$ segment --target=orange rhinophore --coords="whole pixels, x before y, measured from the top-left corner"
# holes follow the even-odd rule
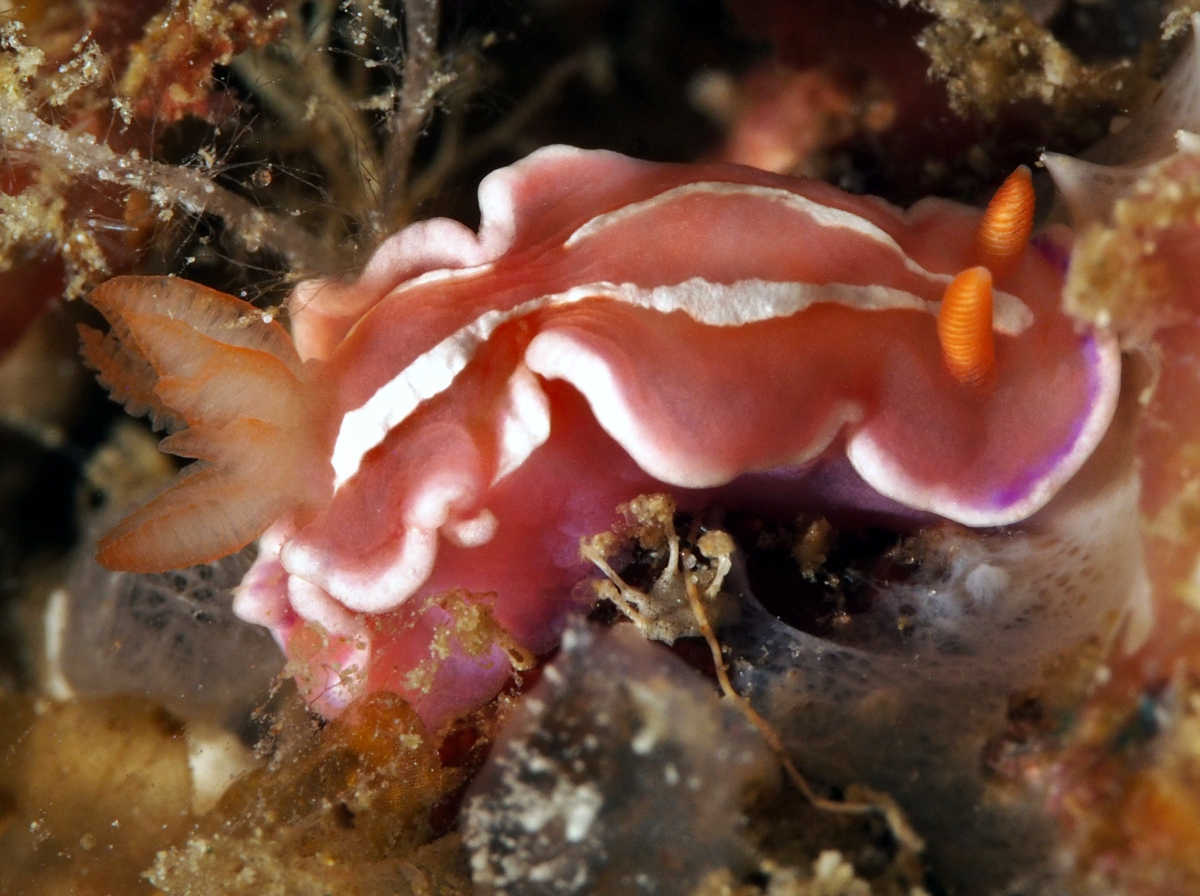
[[[997,191],[987,208],[976,235],[976,254],[980,264],[987,268],[995,279],[999,279],[1011,271],[1019,260],[1029,240],[1033,227],[1035,200],[1030,169],[1022,164],[1009,176]]]
[[[993,376],[995,365],[995,355],[992,328],[993,312],[992,289],[992,275],[986,267],[978,266],[961,273],[947,286],[937,320],[937,329],[944,363],[947,369],[959,382],[973,386],[985,386]]]

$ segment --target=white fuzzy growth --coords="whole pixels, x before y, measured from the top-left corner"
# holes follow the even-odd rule
[[[1194,133],[1184,130],[1178,130],[1175,135],[1177,150],[1181,153],[1193,154],[1200,153],[1200,134]]]
[[[578,843],[584,840],[604,803],[603,797],[598,789],[590,783],[585,783],[576,787],[563,801],[563,814],[565,819],[564,838],[568,843]]]
[[[1108,221],[1112,209],[1118,199],[1132,193],[1137,183],[1152,170],[1153,164],[1131,166],[1105,165],[1057,153],[1046,152],[1042,154],[1041,161],[1050,173],[1071,214],[1072,224],[1078,229],[1092,223]],[[1193,154],[1200,152],[1200,136],[1180,129],[1174,136],[1176,153]]]
[[[1002,568],[988,563],[982,563],[969,572],[964,580],[964,590],[976,604],[983,606],[989,605],[1002,596],[1008,587],[1010,580],[1009,573]]]
[[[43,617],[43,625],[45,668],[42,685],[48,695],[54,700],[70,700],[76,696],[63,671],[63,649],[69,617],[70,596],[65,589],[57,588],[51,592]]]
[[[1052,177],[1071,214],[1071,220],[1075,228],[1081,228],[1091,223],[1106,221],[1117,198],[1127,193],[1145,172],[1144,168],[1126,168],[1103,165],[1061,154],[1048,152],[1042,154],[1041,161]]]
[[[214,723],[194,720],[187,725],[187,751],[193,791],[192,808],[198,816],[214,808],[233,781],[259,764],[252,751],[245,747],[236,734]]]

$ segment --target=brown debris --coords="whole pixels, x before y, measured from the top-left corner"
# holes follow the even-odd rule
[[[6,22],[0,35],[0,136],[3,140],[1,205],[7,224],[0,244],[0,270],[45,282],[24,299],[36,310],[65,293],[74,297],[104,277],[130,268],[147,251],[155,230],[145,214],[129,219],[131,189],[153,199],[159,223],[168,220],[170,208],[192,196],[192,210],[218,207],[224,194],[209,180],[184,188],[189,173],[184,168],[173,179],[151,161],[165,128],[188,114],[209,115],[213,93],[212,68],[255,40],[266,40],[279,17],[261,17],[248,7],[211,0],[179,1],[159,14],[160,3],[58,4],[53,12],[39,4],[29,4],[18,19]],[[16,336],[22,323],[15,320],[13,334],[0,333],[0,345]]]
[[[736,602],[722,590],[722,585],[732,566],[733,541],[726,533],[716,530],[689,534],[688,541],[696,547],[684,554],[674,524],[676,507],[673,497],[664,494],[642,495],[617,509],[623,518],[612,531],[583,539],[579,548],[582,558],[595,564],[608,579],[594,582],[598,596],[612,601],[635,624],[646,638],[673,644],[676,640],[701,634],[702,627],[693,610],[687,588],[697,589],[717,625],[736,617]],[[641,590],[625,582],[619,573],[634,559],[635,552],[640,554],[640,565],[655,570],[653,582]]]
[[[414,692],[428,694],[433,685],[440,665],[457,650],[472,658],[484,656],[499,647],[507,657],[515,671],[528,671],[536,665],[536,657],[513,639],[511,635],[496,619],[487,600],[463,591],[456,590],[439,595],[429,600],[426,606],[439,608],[449,614],[450,618],[446,623],[436,625],[428,647],[428,655],[406,674],[404,681],[405,688]]]
[[[776,47],[776,62],[801,71],[833,73],[855,101],[859,128],[826,152],[817,173],[851,192],[867,192],[906,206],[931,193],[970,202],[982,200],[1018,164],[1031,164],[1042,147],[1077,153],[1104,136],[1110,120],[1140,97],[1178,47],[1161,41],[1158,25],[1168,8],[1180,5],[1167,0],[1127,0],[1081,4],[1041,0],[911,0],[725,0],[746,29]],[[811,130],[797,146],[802,148],[814,139]]]
[[[436,839],[433,814],[439,803],[465,780],[469,769],[447,767],[439,756],[440,740],[427,732],[410,706],[394,694],[378,693],[353,703],[338,719],[316,732],[299,719],[281,720],[281,742],[266,767],[239,778],[183,844],[160,854],[148,878],[167,895],[208,896],[242,894],[257,896],[354,896],[383,893],[469,893],[463,856],[454,836]]]
[[[217,0],[174,0],[170,7],[146,22],[141,38],[129,48],[127,64],[118,84],[118,96],[130,102],[132,115],[165,124],[177,121],[190,114],[203,118],[211,118],[212,70],[215,65],[227,65],[235,55],[253,46],[260,46],[277,36],[287,16],[281,9],[264,16],[242,3]]]
[[[945,81],[952,108],[964,117],[974,111],[991,118],[1004,108],[1024,101],[1038,102],[1060,115],[1095,117],[1095,107],[1120,108],[1148,88],[1145,60],[1139,65],[1129,59],[1091,64],[1081,61],[1018,3],[988,3],[981,0],[921,0],[921,5],[938,19],[924,29],[916,42],[930,57],[930,76]]]
[[[1068,831],[1076,877],[1094,887],[1140,896],[1157,896],[1198,891],[1200,874],[1194,847],[1200,834],[1200,601],[1196,575],[1200,552],[1200,430],[1195,411],[1200,399],[1200,330],[1196,323],[1199,280],[1195,272],[1195,247],[1200,239],[1200,149],[1192,135],[1182,134],[1173,153],[1141,167],[1082,169],[1080,196],[1091,183],[1113,196],[1111,207],[1098,206],[1075,243],[1063,297],[1066,308],[1085,322],[1113,329],[1129,350],[1130,369],[1140,370],[1140,418],[1137,438],[1143,535],[1157,618],[1148,643],[1135,656],[1114,658],[1071,730],[1042,757],[1024,763],[1029,778],[1046,791],[1048,803]],[[1172,132],[1168,125],[1195,127],[1148,106],[1138,123]],[[1194,76],[1185,71],[1169,79],[1162,107],[1172,107],[1170,93],[1189,89]],[[1145,164],[1137,157],[1113,160]]]
[[[736,545],[731,535],[719,529],[709,529],[700,534],[701,527],[693,521],[686,544],[682,545],[675,529],[676,504],[669,494],[642,495],[617,510],[625,519],[613,531],[581,540],[581,556],[594,562],[609,579],[596,585],[598,596],[611,600],[647,639],[673,644],[676,639],[700,635],[710,650],[713,670],[723,695],[759,734],[783,767],[789,781],[809,805],[823,812],[852,815],[877,815],[885,820],[913,868],[923,844],[892,797],[855,784],[843,802],[820,796],[796,767],[778,731],[733,687],[716,630],[723,624],[734,622],[738,616],[737,596],[721,589],[731,568]],[[833,532],[826,520],[810,522],[793,550],[798,564],[825,562]],[[610,556],[627,562],[636,550],[638,562],[658,571],[652,586],[644,591],[631,587],[607,564]],[[721,615],[710,617],[710,609]]]

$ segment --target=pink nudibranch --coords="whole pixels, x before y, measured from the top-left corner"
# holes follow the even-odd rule
[[[446,621],[424,599],[455,588],[495,595],[494,614],[518,642],[537,652],[553,647],[579,581],[578,537],[609,528],[617,505],[647,491],[671,491],[684,508],[720,503],[794,515],[798,507],[914,519],[945,518],[974,528],[1018,524],[1046,505],[1092,453],[1112,419],[1120,385],[1120,350],[1108,334],[1080,328],[1059,309],[1063,271],[1039,241],[994,278],[994,367],[986,393],[958,382],[943,366],[935,316],[948,283],[975,264],[979,209],[925,199],[906,212],[828,186],[728,165],[656,165],[605,152],[551,146],[487,177],[478,191],[482,217],[478,234],[448,219],[416,223],[382,243],[357,281],[301,283],[289,300],[293,340],[249,305],[176,279],[120,278],[99,290],[95,302],[114,324],[113,335],[85,335],[85,353],[115,394],[181,428],[163,447],[208,464],[130,518],[102,544],[101,561],[130,569],[171,568],[229,553],[264,532],[259,557],[236,601],[242,617],[270,626],[289,655],[320,671],[305,684],[316,707],[333,715],[357,694],[382,689],[404,692],[433,725],[491,697],[509,673],[498,649],[482,658],[454,655],[440,668],[435,689],[417,692],[408,675],[427,656],[433,627]]]

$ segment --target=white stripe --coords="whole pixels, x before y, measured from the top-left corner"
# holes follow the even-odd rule
[[[721,182],[695,182],[676,187],[645,200],[626,205],[616,210],[596,216],[579,227],[563,244],[567,249],[611,227],[618,226],[644,213],[650,212],[676,199],[696,195],[710,195],[728,197],[744,196],[788,207],[806,216],[822,228],[849,230],[892,250],[910,272],[928,278],[938,277],[909,258],[897,242],[885,231],[865,218],[842,209],[834,208],[784,189],[756,185]]]

